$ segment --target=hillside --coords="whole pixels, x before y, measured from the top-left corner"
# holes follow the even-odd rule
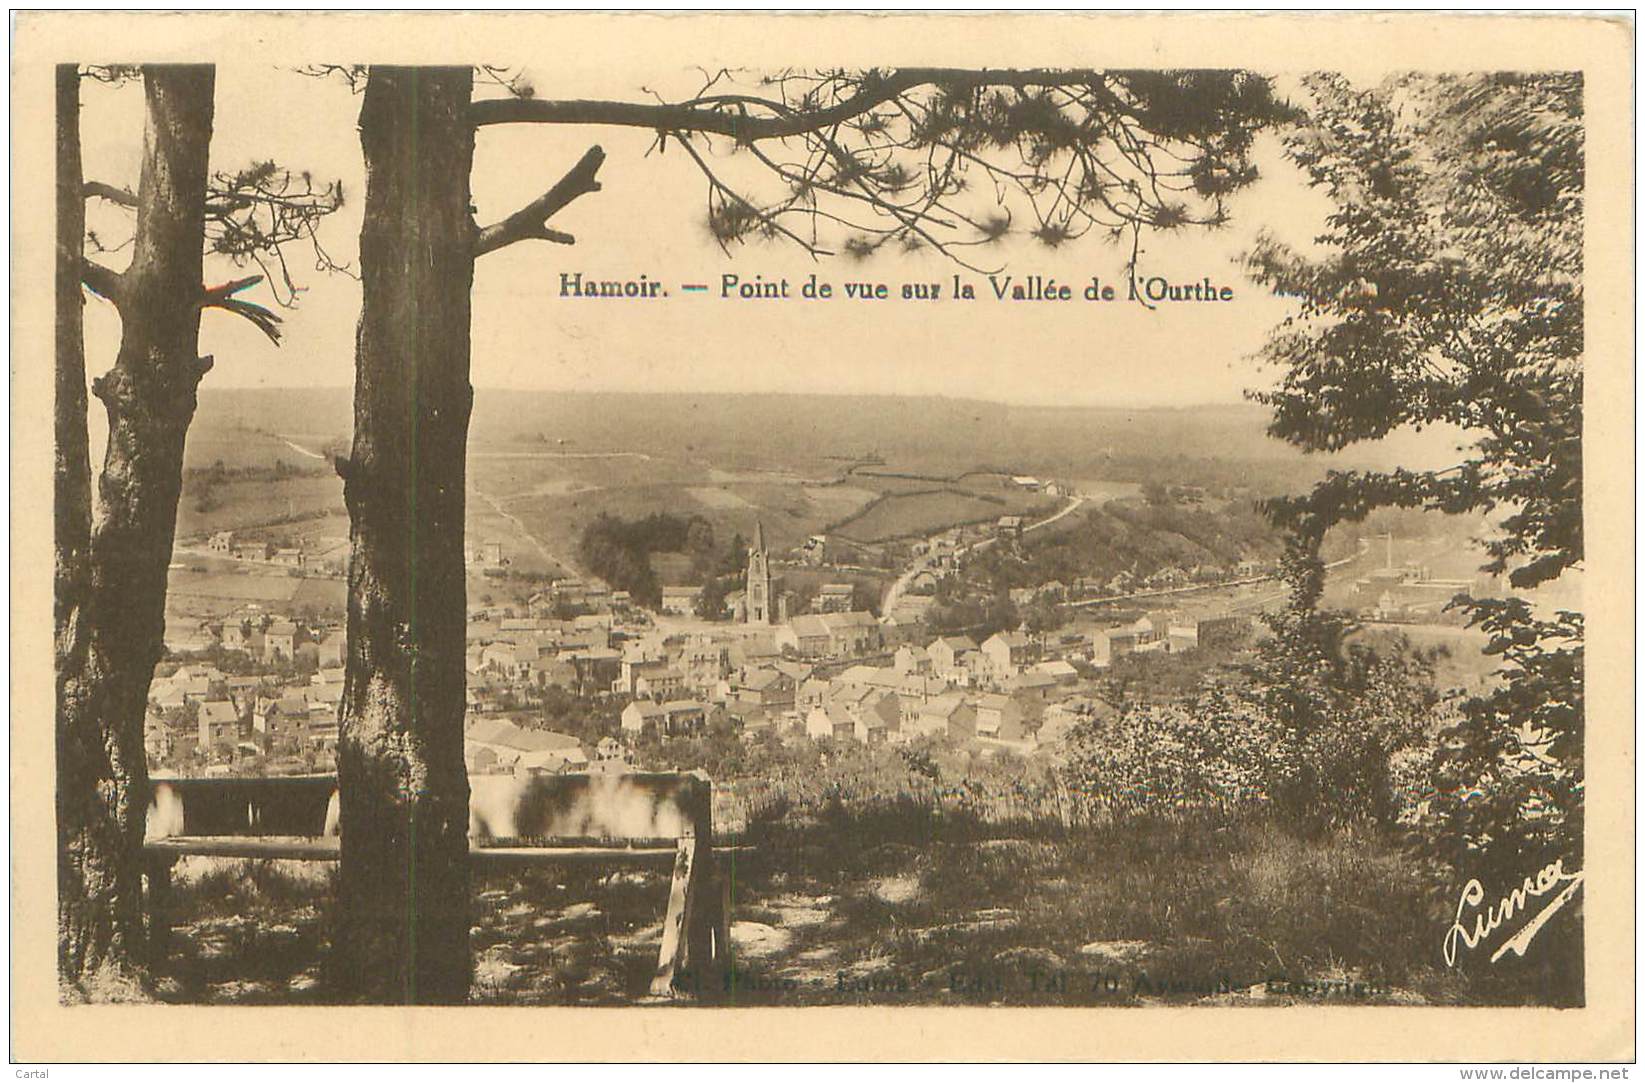
[[[538,577],[577,569],[573,555],[584,527],[602,513],[632,519],[659,512],[707,519],[719,539],[750,535],[757,520],[779,552],[823,531],[868,544],[924,536],[954,523],[1045,511],[1053,502],[1009,483],[1012,473],[1062,479],[1088,494],[1132,492],[1148,481],[1239,488],[1251,495],[1298,490],[1333,465],[1386,465],[1391,445],[1376,448],[1384,460],[1308,457],[1265,436],[1265,412],[1253,405],[1152,409],[1027,407],[939,397],[562,393],[481,390],[476,393],[469,448],[469,538],[501,541],[512,571]],[[179,535],[187,540],[225,527],[285,544],[323,546],[348,535],[340,485],[326,459],[347,444],[352,425],[351,393],[345,388],[204,390],[190,440]]]

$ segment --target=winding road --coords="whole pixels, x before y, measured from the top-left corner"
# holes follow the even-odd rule
[[[891,584],[882,600],[880,613],[887,614],[891,612],[916,576],[931,567],[933,557],[927,555],[918,558]],[[1023,534],[1048,526],[1071,514],[1086,503],[1088,498],[1082,495],[1073,495],[1066,505],[1050,516],[1023,528]],[[992,535],[955,551],[956,558],[969,552],[987,547],[997,541],[997,535]],[[930,542],[948,533],[949,528],[931,535],[926,541]]]

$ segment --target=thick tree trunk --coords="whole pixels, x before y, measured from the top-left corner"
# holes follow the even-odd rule
[[[75,760],[73,684],[69,682],[83,667],[85,648],[81,619],[87,591],[91,511],[91,497],[81,281],[84,237],[84,205],[79,127],[79,66],[64,63],[56,68],[56,225],[55,296],[54,626],[56,669],[56,734],[59,765]],[[60,961],[66,977],[75,972],[72,900],[81,892],[80,872],[72,859],[76,818],[63,804],[83,801],[86,795],[60,783],[58,791]]]
[[[354,438],[350,460],[340,463],[352,532],[347,670],[338,755],[342,849],[336,979],[357,998],[382,1002],[435,1003],[465,1000],[470,982],[470,885],[467,850],[468,786],[462,748],[466,595],[464,561],[465,450],[472,395],[469,383],[470,305],[475,236],[468,200],[473,137],[467,118],[472,83],[469,68],[371,68],[359,123],[367,176],[361,247],[364,300],[358,331]]]
[[[204,203],[213,113],[214,70],[208,66],[157,66],[144,69],[147,116],[133,257],[115,299],[122,317],[122,338],[115,366],[92,387],[108,414],[109,436],[90,547],[90,603],[78,618],[84,651],[60,673],[58,812],[60,839],[59,941],[63,976],[73,982],[110,967],[130,972],[142,963],[141,846],[149,790],[142,741],[145,707],[154,667],[162,655],[166,590],[181,483],[185,434],[195,409],[197,384],[211,361],[197,357]]]
[[[76,64],[60,64],[56,70],[56,105],[55,416],[54,509],[55,575],[54,611],[59,670],[71,648],[78,609],[84,600],[85,560],[90,538],[91,497],[83,325],[82,252],[84,241],[84,198],[79,126],[79,70]]]

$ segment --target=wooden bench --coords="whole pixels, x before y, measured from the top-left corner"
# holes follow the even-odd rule
[[[480,775],[470,777],[470,858],[476,869],[571,864],[673,864],[657,968],[649,989],[654,996],[670,996],[682,991],[684,974],[700,976],[729,961],[729,881],[718,868],[712,829],[711,784],[702,774],[631,773],[539,776]],[[337,862],[341,855],[335,775],[252,778],[155,778],[144,843],[151,949],[163,956],[170,932],[166,909],[173,865],[183,856]]]

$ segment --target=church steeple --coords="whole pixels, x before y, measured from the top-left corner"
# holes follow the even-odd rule
[[[753,543],[749,550],[746,574],[745,607],[745,621],[752,624],[773,624],[775,615],[772,608],[773,587],[763,533],[763,524],[757,519]]]

